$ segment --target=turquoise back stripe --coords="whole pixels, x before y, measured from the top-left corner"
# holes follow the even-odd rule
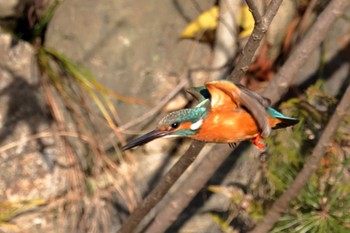
[[[267,109],[268,114],[275,118],[285,119],[292,120],[298,120],[295,118],[289,117],[284,115],[276,110],[270,107],[268,108]]]

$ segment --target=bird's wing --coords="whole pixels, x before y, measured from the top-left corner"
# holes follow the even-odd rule
[[[211,82],[208,82],[205,84],[209,91],[211,95],[211,104],[212,108],[222,105],[228,104],[229,107],[231,104],[234,109],[240,106],[244,107],[253,117],[259,127],[262,136],[266,137],[270,134],[271,130],[268,119],[267,120],[266,108],[268,108],[270,103],[269,100],[261,96],[254,92],[239,84],[235,84],[231,82],[227,81],[215,81]]]
[[[222,107],[234,109],[238,107],[239,107],[239,102],[235,101],[237,100],[231,97],[232,96],[227,94],[225,88],[222,87],[222,81],[213,81],[211,82],[206,82],[205,85],[210,94],[211,98],[210,100],[211,108],[213,109]],[[231,84],[228,82],[224,82],[224,84]]]
[[[210,99],[210,94],[206,87],[205,86],[202,86],[198,87],[192,87],[186,90],[189,94],[191,94],[194,98],[198,100],[198,102],[201,102],[207,99]]]
[[[208,90],[205,86],[201,86],[199,87],[192,87],[186,90],[189,94],[190,94],[198,101],[198,105],[195,107],[204,107],[209,108],[210,106],[209,101],[210,103],[210,98],[211,96]]]
[[[271,103],[272,102],[268,99],[260,95],[255,92],[252,91],[241,84],[233,84],[235,85],[244,93],[255,99],[262,105],[266,108],[270,107]]]

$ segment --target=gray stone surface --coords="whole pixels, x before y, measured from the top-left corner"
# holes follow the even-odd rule
[[[28,43],[16,40],[14,37],[8,34],[0,33],[0,152],[0,203],[16,203],[27,202],[27,207],[19,207],[20,211],[37,208],[37,203],[55,196],[63,190],[65,182],[64,176],[61,170],[54,166],[61,158],[57,152],[53,139],[46,137],[32,138],[33,135],[37,135],[49,129],[50,122],[45,112],[43,95],[40,90],[40,84],[34,51],[32,47]],[[34,220],[41,222],[47,222],[47,215],[42,215],[34,217],[32,212],[22,216],[23,221],[18,224],[19,228],[18,231],[1,225],[0,232],[46,232]],[[2,205],[1,212],[7,209]]]
[[[21,17],[23,16],[24,8],[29,4],[34,2],[34,0],[0,0],[0,18],[15,17]]]
[[[178,37],[188,20],[196,17],[200,11],[194,3],[189,1],[165,1],[161,0],[151,1],[106,0],[99,2],[92,0],[69,0],[59,6],[48,29],[47,34],[46,46],[53,48],[87,67],[101,83],[121,94],[145,99],[149,105],[143,105],[139,106],[120,102],[117,105],[122,121],[125,122],[145,112],[171,90],[179,80],[174,76],[179,76],[184,70],[190,50],[193,46],[192,42],[186,41],[179,41]],[[195,67],[207,64],[208,60],[201,58],[209,56],[209,46],[200,44],[193,56],[191,65]],[[209,8],[211,1],[201,0],[198,5],[203,9]]]

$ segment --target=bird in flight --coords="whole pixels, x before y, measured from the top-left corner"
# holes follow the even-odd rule
[[[218,81],[205,82],[205,86],[199,87],[193,87],[187,90],[199,103],[193,108],[189,108],[183,109],[169,113],[162,119],[154,130],[138,138],[132,140],[122,147],[123,151],[145,144],[158,138],[181,137],[187,137],[193,139],[210,143],[226,143],[230,144],[241,141],[250,140],[260,149],[264,149],[265,144],[260,142],[261,139],[265,139],[270,133],[272,129],[284,128],[298,123],[298,119],[286,116],[274,109],[270,107],[270,101],[240,84],[222,80]]]

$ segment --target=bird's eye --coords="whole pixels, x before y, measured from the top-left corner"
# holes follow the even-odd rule
[[[178,128],[179,127],[179,123],[177,122],[175,122],[171,124],[171,128],[174,129]]]

